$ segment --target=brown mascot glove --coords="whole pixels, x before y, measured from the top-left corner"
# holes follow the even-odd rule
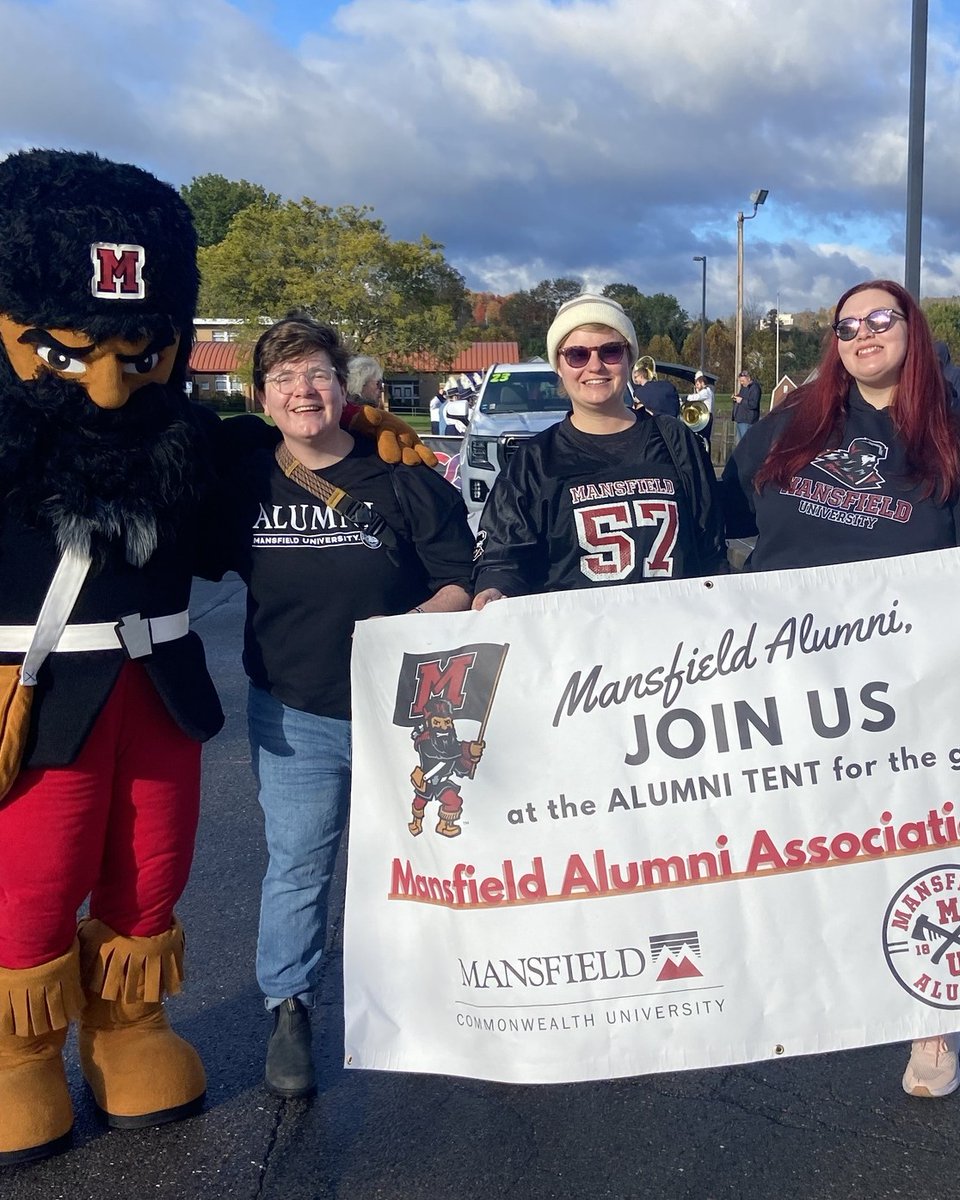
[[[435,467],[438,461],[435,454],[421,442],[416,432],[408,425],[389,412],[367,405],[356,405],[350,404],[345,407],[342,425],[356,435],[375,438],[378,456],[386,463],[398,463],[402,461],[404,465]]]

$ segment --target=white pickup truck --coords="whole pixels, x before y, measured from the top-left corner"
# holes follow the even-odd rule
[[[546,362],[493,364],[484,377],[467,429],[461,454],[461,491],[470,514],[479,514],[498,474],[521,441],[559,421],[570,409],[569,400],[558,392],[558,376]]]

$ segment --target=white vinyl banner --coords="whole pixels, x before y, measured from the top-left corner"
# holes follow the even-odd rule
[[[356,631],[354,655],[354,768],[344,953],[346,1062],[351,1067],[444,1073],[530,1083],[582,1080],[736,1063],[906,1039],[960,1029],[960,624],[960,551],[945,551],[862,564],[581,591],[500,601],[479,612],[365,621]]]

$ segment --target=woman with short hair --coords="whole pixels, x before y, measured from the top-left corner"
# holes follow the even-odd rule
[[[253,768],[258,782],[269,856],[262,892],[256,975],[275,1025],[266,1051],[266,1089],[283,1097],[309,1096],[315,1089],[310,1017],[324,948],[328,891],[349,800],[351,732],[350,655],[355,622],[377,616],[468,609],[473,541],[460,494],[434,470],[389,465],[379,459],[373,439],[356,438],[340,425],[347,393],[347,354],[335,329],[296,312],[273,325],[257,342],[252,366],[255,395],[283,437],[278,447],[256,447],[232,464],[227,515],[218,533],[227,544],[224,553],[248,586],[243,663],[249,677],[248,724]]]

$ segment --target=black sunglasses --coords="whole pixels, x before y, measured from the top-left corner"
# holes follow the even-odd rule
[[[906,320],[905,314],[891,308],[881,308],[873,311],[863,317],[848,317],[835,322],[833,328],[838,339],[845,341],[850,341],[857,337],[862,323],[866,325],[868,330],[873,333],[880,334],[887,332],[897,319]]]
[[[598,347],[587,347],[575,345],[563,348],[559,352],[563,357],[569,367],[576,369],[585,367],[590,360],[593,353],[597,353],[602,363],[609,366],[619,364],[622,360],[627,349],[627,343],[620,341],[616,341],[603,344]]]

